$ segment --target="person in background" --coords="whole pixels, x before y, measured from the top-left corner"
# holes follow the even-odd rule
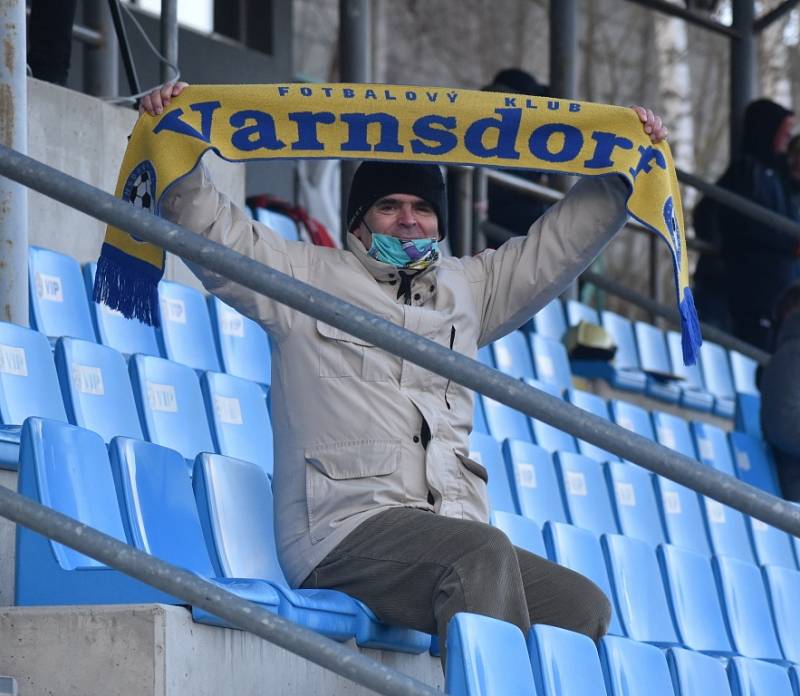
[[[795,219],[800,219],[800,135],[794,135],[789,143],[787,150],[787,161],[790,183],[790,189],[791,203],[794,209]]]
[[[70,66],[72,43],[72,31],[76,10],[77,0],[32,0],[28,29],[28,49],[27,62],[33,77],[59,85],[66,85]]]

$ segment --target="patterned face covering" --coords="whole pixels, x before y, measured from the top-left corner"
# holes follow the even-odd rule
[[[377,260],[400,269],[405,269],[418,271],[426,269],[439,258],[439,248],[438,239],[430,238],[410,240],[404,240],[388,235],[372,233],[372,242],[367,254]]]

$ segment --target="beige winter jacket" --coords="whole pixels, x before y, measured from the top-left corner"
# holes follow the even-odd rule
[[[209,291],[262,325],[272,337],[271,403],[275,453],[275,523],[281,560],[290,583],[296,587],[343,538],[368,517],[392,506],[409,506],[452,517],[488,521],[486,470],[467,456],[474,401],[471,391],[339,330],[246,289],[198,266],[194,271]],[[617,177],[583,179],[522,236],[471,258],[446,258],[413,280],[410,305],[397,298],[397,270],[370,257],[355,236],[349,235],[350,251],[319,247],[301,242],[289,242],[253,220],[215,190],[203,167],[174,187],[161,209],[169,219],[294,278],[311,284],[472,358],[480,347],[516,328],[562,291],[587,266],[626,221],[626,185]],[[424,417],[432,434],[426,449],[420,440]]]

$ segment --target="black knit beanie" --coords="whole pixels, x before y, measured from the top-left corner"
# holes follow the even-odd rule
[[[446,236],[446,220],[447,203],[444,177],[438,165],[430,164],[416,164],[400,162],[365,161],[357,169],[353,178],[348,199],[347,211],[348,231],[352,231],[359,224],[370,207],[381,198],[393,194],[416,195],[431,204],[437,216],[440,240]]]

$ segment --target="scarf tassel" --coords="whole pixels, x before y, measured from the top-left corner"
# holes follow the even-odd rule
[[[102,253],[98,261],[92,297],[94,302],[103,303],[113,310],[117,310],[128,319],[135,318],[149,326],[160,327],[158,284],[161,273],[150,264],[131,257],[104,243]]]
[[[688,287],[684,289],[683,298],[679,305],[679,309],[681,318],[682,340],[682,348],[684,364],[688,366],[696,364],[700,346],[703,344],[700,325],[693,298],[692,290]]]

